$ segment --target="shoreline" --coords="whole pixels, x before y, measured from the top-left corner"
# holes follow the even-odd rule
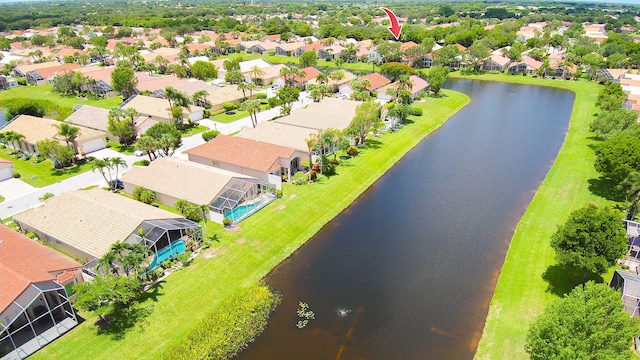
[[[474,359],[501,359],[528,358],[524,346],[529,325],[544,309],[548,302],[557,297],[558,288],[570,288],[571,279],[563,278],[559,280],[550,276],[549,270],[555,263],[553,251],[548,242],[559,223],[565,220],[571,211],[588,203],[609,204],[614,203],[590,192],[590,180],[600,177],[593,167],[594,153],[588,145],[596,143],[590,138],[589,125],[595,112],[595,102],[600,86],[592,82],[553,80],[502,74],[464,75],[453,73],[452,78],[505,82],[558,88],[573,91],[575,97],[567,134],[555,160],[515,228],[495,286],[482,333]],[[549,282],[543,279],[546,273]]]
[[[348,207],[409,151],[469,103],[471,99],[464,94],[443,89],[443,98],[430,98],[415,104],[423,109],[423,117],[409,117],[413,121],[395,133],[386,133],[377,138],[369,138],[368,145],[360,148],[360,155],[343,162],[337,169],[338,174],[329,178],[324,177],[314,184],[298,186],[285,183],[284,196],[244,221],[241,231],[233,233],[224,231],[221,226],[208,224],[208,235],[218,234],[221,238],[189,267],[173,274],[157,290],[163,300],[157,300],[152,296],[139,302],[139,306],[150,310],[146,318],[123,329],[121,335],[98,333],[93,325],[96,316],[89,314],[85,322],[55,342],[33,355],[34,359],[43,358],[75,358],[79,357],[108,358],[115,352],[125,354],[127,358],[156,358],[184,338],[204,318],[215,312],[221,301],[240,289],[259,282],[309,240],[328,223]]]

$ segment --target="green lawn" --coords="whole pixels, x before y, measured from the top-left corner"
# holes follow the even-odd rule
[[[240,110],[233,110],[234,115],[229,115],[223,112],[223,113],[210,117],[210,120],[222,123],[230,123],[246,117],[249,117],[249,113],[248,111]],[[263,105],[261,111],[263,111],[267,109],[267,105]]]
[[[38,86],[21,86],[0,92],[0,107],[4,107],[9,102],[14,101],[17,99],[33,99],[48,100],[65,109],[69,114],[74,107],[79,104],[85,104],[108,109],[119,105],[122,101],[121,97],[117,96],[109,99],[97,100],[88,100],[68,95],[62,95],[51,92],[51,85],[42,85]],[[53,114],[47,114],[48,116]]]
[[[218,224],[208,223],[208,233],[221,235],[220,241],[188,267],[170,276],[167,280],[151,290],[142,302],[136,304],[129,318],[110,331],[99,332],[94,325],[95,316],[83,314],[87,321],[35,354],[33,359],[76,359],[80,358],[109,359],[115,354],[128,359],[158,359],[163,351],[180,342],[204,317],[217,309],[220,303],[240,289],[254,284],[259,281],[275,266],[286,258],[344,209],[430,132],[441,126],[448,118],[468,103],[469,98],[462,94],[445,90],[443,99],[430,98],[418,104],[425,114],[395,133],[386,133],[360,149],[359,155],[344,162],[337,169],[338,174],[329,178],[320,178],[316,184],[298,186],[284,184],[284,196],[241,223],[242,230],[228,233]]]
[[[133,155],[135,151],[135,146],[133,145],[123,145],[119,143],[116,141],[109,141],[108,144],[109,148],[110,148],[125,155]]]
[[[188,129],[180,131],[183,137],[186,137],[201,133],[210,129],[203,125],[198,125]]]
[[[29,161],[16,158],[15,156],[9,155],[10,151],[9,149],[2,149],[0,152],[0,157],[10,160],[14,163],[14,171],[21,175],[20,179],[25,182],[35,187],[43,187],[66,179],[71,177],[91,170],[91,163],[89,162],[77,165],[69,169],[61,170],[54,170],[50,160],[46,160],[36,164],[33,164]]]
[[[529,325],[544,309],[549,301],[570,291],[572,287],[581,282],[582,276],[581,272],[556,265],[549,241],[558,224],[565,221],[570,212],[589,203],[604,204],[614,204],[601,195],[611,190],[611,185],[601,182],[593,164],[594,159],[592,134],[587,130],[596,110],[594,105],[600,86],[594,83],[583,81],[542,80],[530,77],[488,74],[466,77],[476,79],[512,82],[557,87],[573,91],[576,95],[568,134],[557,158],[516,228],[501,272],[499,276],[482,337],[475,358],[480,359],[518,359],[529,358],[523,348]],[[609,281],[610,273],[602,277],[595,277],[595,281]]]

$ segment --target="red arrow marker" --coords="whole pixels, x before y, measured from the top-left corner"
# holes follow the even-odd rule
[[[382,10],[388,15],[391,25],[388,29],[392,34],[395,38],[397,40],[399,39],[402,29],[402,25],[399,25],[398,22],[396,15],[390,10],[386,8],[382,7],[380,9]]]

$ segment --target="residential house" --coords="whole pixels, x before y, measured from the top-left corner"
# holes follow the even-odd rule
[[[430,86],[428,82],[420,77],[415,75],[411,75],[410,80],[412,84],[412,88],[410,90],[412,100],[417,98],[428,91]],[[387,90],[394,87],[396,83],[394,82],[378,89],[378,94],[377,99],[385,101],[391,101],[391,95],[387,94]]]
[[[238,221],[262,208],[275,199],[275,190],[273,186],[266,182],[247,175],[232,172],[190,161],[169,157],[162,157],[155,160],[148,166],[135,166],[121,177],[126,192],[131,194],[138,185],[155,192],[159,203],[173,207],[177,201],[181,199],[195,205],[206,205],[209,209],[208,219],[221,223],[224,217]]]
[[[272,84],[276,79],[281,78],[280,74],[281,68],[289,68],[284,64],[279,64],[266,67],[261,69],[262,73],[258,79],[262,79],[262,84],[265,86]],[[246,82],[251,82],[254,77],[254,75],[251,70],[243,73]],[[281,82],[284,83],[284,81]]]
[[[299,57],[305,52],[309,51],[313,51],[317,53],[321,52],[320,51],[324,46],[321,42],[317,41],[310,44],[304,45],[298,48],[294,51],[293,56]]]
[[[209,94],[205,97],[208,104],[200,103],[194,105],[205,107],[205,105],[210,106],[210,111],[217,111],[223,109],[223,104],[229,102],[238,104],[244,97],[242,91],[238,89],[236,85],[216,86],[200,80],[191,80],[176,86],[176,90],[185,91],[191,98],[196,91],[205,90]]]
[[[368,80],[370,84],[370,85],[365,88],[370,91],[375,91],[380,88],[391,83],[389,79],[382,75],[378,73],[372,73],[365,76],[360,77],[358,80],[362,81],[363,80]]]
[[[320,130],[333,129],[344,130],[349,126],[356,114],[356,108],[363,102],[326,97],[320,102],[311,104],[305,108],[295,110],[289,115],[274,120],[274,122],[302,127],[312,130]]]
[[[543,63],[532,58],[526,55],[523,55],[520,61],[513,62],[509,64],[508,69],[508,74],[519,74],[536,75],[537,71],[542,67]]]
[[[112,88],[111,83],[111,74],[115,67],[102,67],[94,65],[79,68],[77,71],[79,71],[88,78],[95,81],[84,86],[83,89],[102,95],[109,98],[117,95],[117,92]]]
[[[504,56],[497,54],[492,54],[487,58],[483,60],[481,67],[482,71],[493,71],[504,72],[507,68],[511,61],[510,59]]]
[[[102,132],[106,136],[111,140],[117,140],[117,138],[108,132],[108,122],[109,110],[88,105],[79,105],[74,108],[74,112],[68,117],[64,121],[72,124],[76,126],[80,126]]]
[[[78,319],[70,303],[73,285],[82,281],[81,269],[82,265],[32,240],[0,223],[0,307],[0,358],[5,359],[24,359],[64,334],[78,324]]]
[[[340,45],[336,44],[334,44],[334,45],[322,47],[318,52],[318,58],[322,60],[332,61],[333,60],[338,57],[341,57],[341,54],[346,48]]]
[[[281,56],[295,56],[296,51],[305,45],[304,43],[298,42],[293,42],[295,43],[290,43],[278,44],[275,48],[275,54]]]
[[[175,121],[172,116],[169,106],[169,101],[165,99],[141,95],[135,95],[122,106],[123,109],[133,108],[141,115],[146,116],[158,121],[165,123],[174,123]],[[192,105],[188,108],[183,108],[183,119],[190,121],[197,121],[203,119],[204,113],[204,108],[198,106]]]
[[[254,41],[256,40],[252,41],[243,41],[241,42],[237,45],[239,50],[242,51],[248,52],[254,46],[260,44],[260,41]]]
[[[0,181],[3,181],[13,177],[14,169],[13,162],[9,160],[2,158],[0,158]]]
[[[20,86],[19,85],[16,79],[2,75],[0,75],[0,90],[5,90],[13,88]]]
[[[250,176],[271,184],[281,190],[282,177],[289,180],[293,174],[302,169],[301,160],[308,153],[298,151],[292,148],[257,141],[238,137],[233,137],[222,134],[206,143],[186,151],[189,160],[199,163]]]
[[[149,91],[154,92],[156,97],[164,97],[164,90],[167,86],[176,87],[181,84],[187,83],[190,80],[186,79],[181,79],[174,75],[162,76],[152,76],[145,72],[136,72],[135,75],[137,77],[138,81],[136,88],[139,91]]]
[[[632,317],[640,317],[640,275],[623,270],[616,270],[613,275],[611,280],[609,283],[609,287],[614,289],[620,292],[622,304],[624,304],[623,311],[627,313]]]
[[[305,74],[303,77],[296,76],[293,77],[293,86],[303,89],[305,89],[307,85],[312,84],[317,84],[316,79],[322,73],[314,67],[306,67],[299,70]]]
[[[277,145],[288,148],[292,148],[302,153],[310,153],[306,141],[312,134],[318,134],[317,130],[281,123],[268,121],[258,123],[257,128],[245,127],[235,136],[237,137]]]
[[[273,42],[259,42],[259,43],[252,46],[248,49],[248,52],[250,52],[254,54],[267,55],[268,55],[270,51],[275,51],[275,50],[278,45],[277,43]]]
[[[108,191],[96,188],[88,190],[67,191],[46,200],[44,205],[16,214],[13,219],[25,232],[32,232],[48,245],[84,263],[84,271],[94,275],[101,271],[96,268],[99,259],[105,255],[116,242],[123,241],[132,244],[141,243],[149,247],[155,255],[154,264],[164,257],[157,258],[167,247],[176,251],[176,241],[185,241],[189,238],[199,242],[202,238],[201,230],[199,225],[178,215]]]
[[[57,61],[49,62],[18,66],[13,69],[13,76],[26,78],[28,83],[34,85],[48,84],[55,74],[68,70],[74,70],[80,68],[80,66],[76,64],[62,64]]]
[[[61,125],[59,121],[27,115],[20,115],[0,129],[0,133],[11,131],[24,135],[24,139],[20,142],[19,147],[23,152],[37,153],[37,142],[42,140],[49,139],[57,140],[62,144],[66,144],[64,138],[58,135],[58,130],[56,126]],[[82,126],[77,126],[79,129],[79,133],[76,139],[70,145],[80,154],[86,154],[106,148],[105,134],[107,133]]]

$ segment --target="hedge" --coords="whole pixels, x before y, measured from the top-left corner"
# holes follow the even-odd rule
[[[176,359],[228,359],[235,356],[244,349],[266,328],[269,316],[277,308],[281,299],[280,295],[273,292],[267,285],[256,285],[243,289],[221,303],[219,308],[201,322],[188,334],[187,338],[182,340],[163,354],[162,359],[172,360]]]

